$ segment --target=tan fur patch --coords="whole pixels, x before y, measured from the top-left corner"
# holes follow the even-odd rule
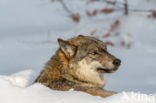
[[[79,67],[78,69],[77,67],[76,74],[80,79],[85,80],[92,83],[100,85],[102,87],[103,87],[105,83],[105,79],[102,77],[101,76],[98,72],[96,72],[95,68],[101,66],[101,64],[100,63],[96,61],[89,64],[86,63],[88,62],[84,59],[82,60],[78,63]]]
[[[59,53],[58,53],[63,62],[63,63],[67,65],[69,62],[67,58],[65,57],[64,53],[61,53],[63,52],[59,50]]]

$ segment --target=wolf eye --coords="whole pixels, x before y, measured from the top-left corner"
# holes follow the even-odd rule
[[[98,51],[96,50],[91,53],[94,55],[98,54]]]
[[[107,52],[103,49],[100,51],[105,52]]]

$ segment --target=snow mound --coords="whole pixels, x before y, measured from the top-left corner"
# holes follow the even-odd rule
[[[100,97],[94,96],[92,96],[86,93],[82,92],[77,92],[72,90],[64,92],[65,91],[58,91],[52,90],[38,83],[32,84],[31,84],[34,79],[33,78],[33,72],[30,70],[24,70],[26,71],[22,71],[9,76],[0,76],[0,91],[1,103],[43,103],[53,103],[51,102],[60,103],[155,103],[156,97],[156,95],[150,95],[132,92],[125,92],[119,93],[110,97],[106,98],[105,99]]]

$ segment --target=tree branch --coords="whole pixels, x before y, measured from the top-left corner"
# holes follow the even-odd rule
[[[72,14],[72,12],[67,6],[63,0],[58,0],[65,10],[67,12],[71,14]]]
[[[125,15],[128,15],[128,2],[129,1],[125,0],[124,7],[125,13],[124,11]]]

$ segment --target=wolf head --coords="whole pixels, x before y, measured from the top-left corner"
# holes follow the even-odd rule
[[[69,68],[71,72],[72,70],[72,75],[81,80],[97,84],[99,84],[102,86],[104,85],[105,81],[102,75],[104,73],[112,73],[116,71],[120,65],[121,61],[109,53],[108,54],[107,48],[105,43],[97,39],[92,37],[84,36],[80,35],[80,36],[71,39],[67,41],[61,40],[63,39],[58,39],[59,45],[60,45],[60,49],[64,54],[67,59],[68,59],[69,63]]]

